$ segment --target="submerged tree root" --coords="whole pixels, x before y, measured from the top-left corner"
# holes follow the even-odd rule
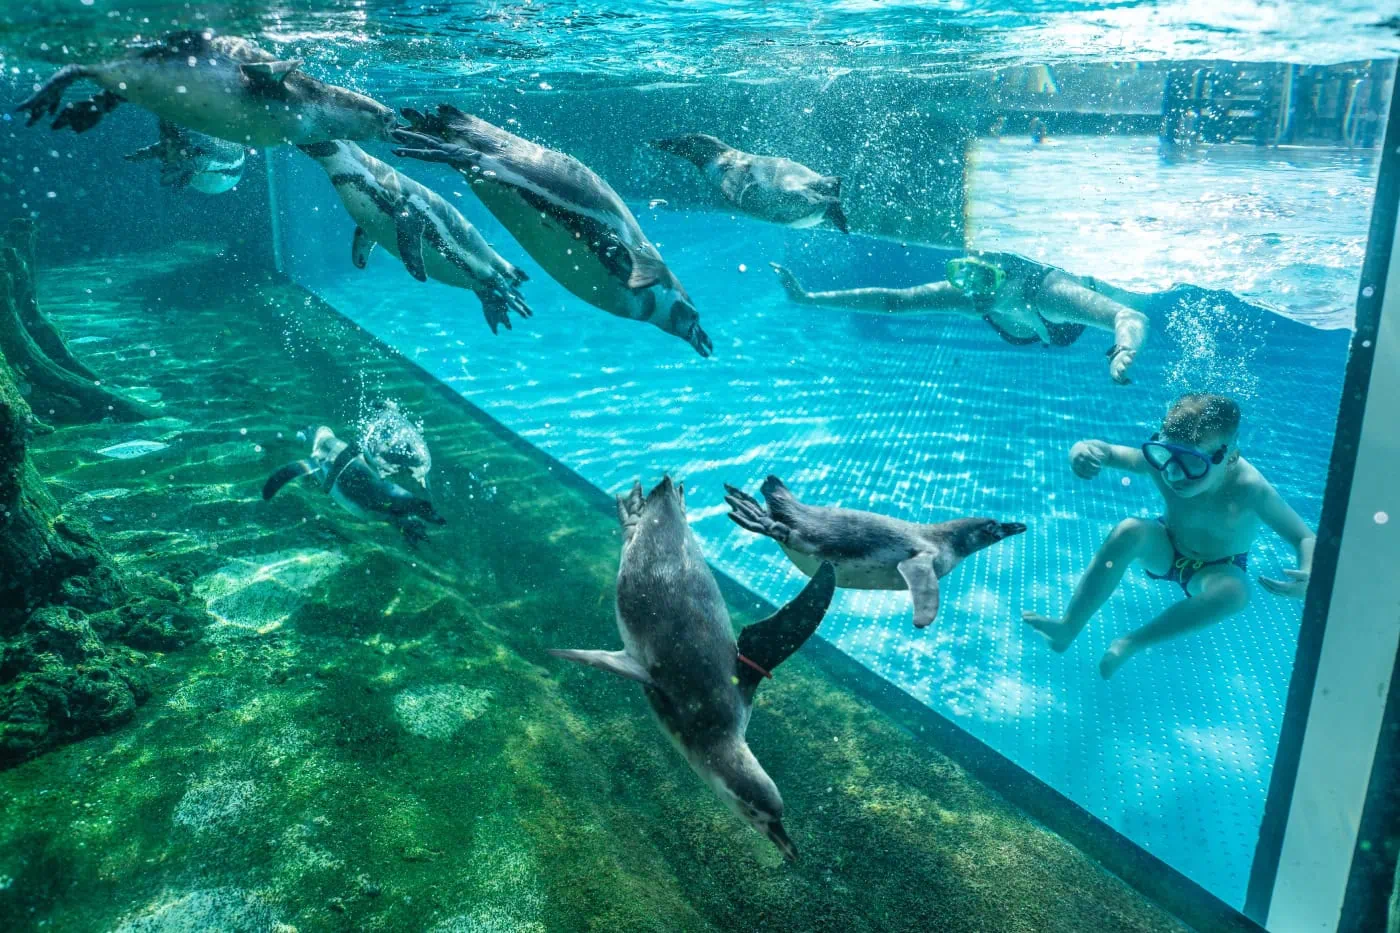
[[[149,406],[103,387],[95,374],[71,354],[56,328],[39,307],[36,296],[37,276],[35,261],[36,227],[30,222],[22,219],[12,222],[0,247],[0,348],[32,410],[44,417],[63,423],[93,422],[108,418],[123,421],[142,421],[157,416]]]
[[[141,574],[124,579],[86,522],[64,515],[27,456],[27,440],[39,424],[25,395],[43,397],[63,417],[146,417],[144,407],[91,384],[48,359],[24,325],[20,306],[32,301],[32,278],[14,279],[9,271],[0,274],[0,389],[0,768],[28,758],[58,743],[112,727],[128,719],[149,692],[142,674],[143,649],[167,649],[198,638],[204,613],[185,608],[175,586]],[[2,252],[6,270],[33,268],[9,245]],[[18,372],[33,389],[24,394]]]

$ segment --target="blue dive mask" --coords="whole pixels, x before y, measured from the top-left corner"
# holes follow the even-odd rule
[[[1209,454],[1193,448],[1162,441],[1160,433],[1155,433],[1149,442],[1143,444],[1141,449],[1148,464],[1159,472],[1164,472],[1173,462],[1188,480],[1198,480],[1206,476],[1212,466],[1222,464],[1229,445],[1223,445],[1213,452]]]

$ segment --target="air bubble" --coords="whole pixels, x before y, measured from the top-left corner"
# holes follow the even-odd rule
[[[1389,516],[1387,512],[1383,511],[1377,511],[1373,517],[1376,524],[1381,525],[1387,524],[1389,520]]]
[[[1361,293],[1363,297],[1368,298],[1372,297],[1375,293],[1374,286],[1368,285],[1363,288]]]

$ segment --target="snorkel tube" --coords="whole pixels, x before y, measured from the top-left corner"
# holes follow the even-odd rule
[[[964,257],[948,260],[945,269],[948,281],[964,295],[974,300],[992,298],[1001,287],[1006,277],[1006,273],[1000,266],[975,257]]]

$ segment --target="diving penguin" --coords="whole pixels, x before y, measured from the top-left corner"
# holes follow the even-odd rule
[[[773,616],[742,629],[736,642],[722,595],[686,518],[683,488],[665,477],[645,498],[639,482],[617,503],[624,536],[616,592],[616,619],[624,650],[551,650],[552,655],[598,668],[640,683],[659,724],[693,769],[727,805],[775,844],[787,860],[796,860],[797,851],[782,825],[783,803],[778,789],[750,750],[745,737],[757,685],[805,642],[817,628],[832,598],[836,577],[830,564],[820,567],[802,592]]]
[[[578,298],[611,314],[652,324],[686,341],[702,356],[710,356],[712,344],[687,293],[644,234],[632,213],[604,180],[574,158],[532,143],[453,107],[444,104],[431,116],[409,109],[402,111],[412,128],[395,130],[393,137],[403,145],[394,154],[448,164],[464,174],[483,203],[525,249],[558,282]]]
[[[90,65],[69,65],[59,70],[15,110],[26,112],[31,126],[45,115],[56,115],[52,129],[70,128],[80,133],[93,128],[105,114],[124,102],[134,103],[177,125],[235,143],[264,147],[284,143],[301,144],[338,139],[384,139],[397,122],[393,111],[364,95],[320,81],[300,72],[301,60],[279,60],[245,39],[188,31],[171,34],[162,42],[118,60]],[[83,78],[93,81],[104,90],[87,100],[62,105],[62,95],[67,86]]]
[[[159,124],[159,142],[124,156],[127,161],[143,161],[155,159],[160,161],[160,182],[162,186],[181,188],[188,187],[205,194],[214,195],[229,191],[242,179],[246,153],[243,146],[203,134],[184,129],[162,119]]]
[[[391,399],[385,401],[374,416],[367,421],[360,436],[366,460],[384,478],[404,469],[424,489],[428,489],[428,475],[432,465],[431,454],[420,428],[399,408],[398,403]]]
[[[744,492],[726,484],[726,503],[732,508],[729,517],[740,527],[775,539],[793,564],[809,578],[829,562],[836,567],[836,586],[855,589],[910,590],[914,609],[914,624],[922,629],[934,620],[940,608],[940,578],[946,576],[967,556],[1006,538],[1023,533],[1027,526],[981,518],[964,518],[936,524],[918,524],[864,511],[813,506],[800,502],[776,476],[768,476],[761,489],[768,509]]]
[[[423,521],[441,525],[446,523],[429,501],[415,496],[393,482],[383,478],[366,461],[358,445],[349,444],[337,438],[329,427],[320,426],[314,436],[311,456],[307,459],[292,462],[275,471],[267,480],[262,491],[262,499],[269,500],[288,483],[302,476],[315,476],[323,490],[339,505],[358,518],[365,520],[379,519],[394,524],[411,544],[427,539]]]
[[[652,147],[681,156],[695,164],[718,189],[725,200],[742,212],[766,221],[795,228],[814,227],[825,221],[843,233],[850,233],[840,201],[841,177],[821,175],[803,164],[784,158],[755,155],[733,148],[712,135],[693,133],[650,141]]]
[[[364,152],[352,141],[329,141],[300,146],[325,169],[348,213],[357,223],[352,246],[352,263],[362,270],[376,242],[402,261],[409,273],[421,282],[429,278],[475,292],[481,301],[486,320],[494,334],[502,323],[510,330],[509,310],[527,318],[533,314],[516,288],[527,275],[501,257],[457,210],[434,192]]]

